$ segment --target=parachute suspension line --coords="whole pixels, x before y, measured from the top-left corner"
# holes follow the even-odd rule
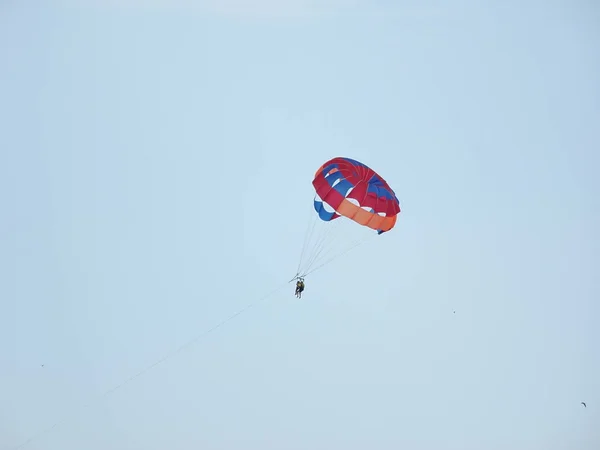
[[[311,222],[311,237],[305,245],[303,258],[296,275],[292,280],[304,277],[327,265],[339,257],[346,254],[369,239],[377,236],[375,230],[363,228],[354,228],[356,224],[346,217],[340,217],[332,221],[325,222],[320,220],[313,212],[313,216],[318,224]],[[351,235],[357,229],[362,234],[346,241],[347,234],[343,232],[346,225]]]
[[[314,228],[318,230],[315,236],[315,243],[311,247],[312,249],[309,255],[305,264],[310,265],[313,259],[315,254],[325,243],[330,230],[325,228],[323,232],[323,224],[319,224]],[[317,223],[320,221],[316,218]]]
[[[309,213],[308,222],[303,245],[301,251],[300,258],[295,276],[290,281],[290,282],[300,277],[303,271],[303,266],[313,257],[311,250],[315,245],[311,245],[313,241],[313,237],[319,240],[319,217],[315,213],[314,206],[313,208],[312,204],[308,212]]]
[[[325,230],[320,236],[315,244],[312,252],[306,264],[308,267],[312,264],[314,260],[322,250],[327,243],[327,238],[331,235],[332,229],[334,226],[332,223],[331,227],[325,228]]]
[[[362,238],[353,240],[349,244],[345,246],[340,249],[333,249],[338,251],[336,252],[332,251],[326,252],[322,255],[315,259],[311,264],[311,266],[307,267],[306,272],[311,273],[315,270],[311,270],[316,264],[320,263],[325,260],[324,265],[340,256],[345,254],[352,249],[363,242],[368,238],[364,237]],[[322,264],[318,266],[319,268],[323,266]]]
[[[251,308],[256,306],[266,301],[272,296],[287,286],[289,282],[286,282],[263,296],[254,302],[247,305],[210,328],[205,330],[177,348],[164,356],[160,359],[148,366],[117,385],[106,391],[97,398],[96,401],[110,395],[119,389],[161,364],[172,358],[204,337],[220,328],[240,315]],[[58,421],[51,426],[37,433],[19,445],[13,448],[13,450],[18,450],[23,448],[35,440],[50,432],[59,426],[67,422],[70,417],[64,417],[62,420]],[[84,409],[93,405],[92,400],[86,404],[82,405],[79,409]]]
[[[343,218],[337,218],[337,224],[332,225],[329,229],[328,240],[323,247],[319,249],[319,253],[312,262],[311,265],[316,263],[320,258],[324,258],[332,252],[336,250],[335,246],[340,240],[343,235],[339,232],[339,228],[349,219]],[[333,236],[330,240],[329,237],[332,233]]]
[[[367,241],[375,237],[377,235],[373,233],[373,235],[365,237],[361,239],[356,242],[351,246],[341,253],[334,256],[324,262],[311,270],[306,272],[303,276],[306,276],[312,273],[325,266],[334,260],[348,253],[355,248]]]
[[[318,222],[314,214],[313,208],[311,208],[309,212],[309,217],[307,229],[305,235],[304,241],[301,252],[300,258],[297,269],[296,274],[292,281],[301,274],[301,268],[304,256],[308,248],[314,232]]]
[[[336,223],[329,225],[323,235],[319,244],[314,247],[316,247],[313,253],[311,259],[307,263],[302,272],[308,272],[313,265],[319,261],[319,259],[324,257],[332,251],[333,244],[339,239],[340,233],[337,232],[339,227],[339,222],[343,218],[338,218]],[[333,236],[330,240],[330,238],[333,233]]]
[[[325,252],[332,243],[338,236],[337,230],[342,217],[334,220],[326,222],[321,220],[313,209],[311,213],[313,218],[310,237],[305,246],[305,252],[306,258],[303,258],[299,266],[296,277],[302,277],[314,264],[323,252]],[[335,237],[331,238],[332,234]]]

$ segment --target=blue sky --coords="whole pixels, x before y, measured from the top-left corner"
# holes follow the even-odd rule
[[[171,449],[270,449],[553,450],[596,449],[600,444],[599,266],[600,68],[600,9],[590,1],[405,2],[307,2],[151,2],[63,2],[4,2],[0,8],[0,219],[0,449],[11,449],[66,417],[63,423],[24,446],[30,450]],[[296,270],[312,203],[312,175],[322,163],[333,156],[350,156],[375,168],[393,186],[403,209],[397,226],[309,276],[303,300],[296,300],[290,283],[265,300],[264,295],[288,282]],[[252,308],[111,395],[101,395],[247,305]],[[349,228],[339,236],[350,241],[359,230]]]

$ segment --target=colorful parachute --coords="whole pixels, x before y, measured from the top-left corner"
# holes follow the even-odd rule
[[[380,234],[393,229],[401,209],[395,193],[384,179],[372,169],[360,162],[346,157],[336,157],[324,163],[316,172],[312,183],[315,190],[314,207],[299,263],[296,278],[305,276],[352,249],[374,235],[373,230]],[[344,230],[344,223],[348,229]]]
[[[330,221],[342,216],[346,217],[362,225],[378,230],[379,234],[393,228],[396,222],[397,215],[400,211],[399,202],[394,192],[385,180],[373,170],[364,164],[352,159],[343,157],[337,157],[327,162],[316,172],[313,184],[319,199],[315,198],[314,203],[315,209],[323,221]],[[325,208],[325,204],[329,205],[334,211],[329,211]]]

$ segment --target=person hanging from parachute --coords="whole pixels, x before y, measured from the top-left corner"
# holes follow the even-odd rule
[[[305,281],[301,278],[298,278],[298,280],[296,284],[295,294],[297,298],[301,298],[302,292],[303,292],[305,287],[304,282]]]

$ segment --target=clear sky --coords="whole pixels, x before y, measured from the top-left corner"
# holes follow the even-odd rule
[[[23,447],[32,450],[366,450],[590,450],[600,448],[600,239],[600,7],[592,0],[532,0],[396,2],[371,0],[307,2],[155,1],[144,7],[142,0],[37,2],[2,0],[0,10],[0,449],[11,449],[64,418],[68,419]],[[309,276],[304,297],[297,301],[290,283],[262,302],[265,294],[287,282],[295,274],[312,204],[312,175],[322,163],[333,156],[350,156],[375,168],[394,188],[403,209],[395,230],[375,238]],[[257,305],[109,396],[105,392],[254,301]],[[353,229],[339,235],[350,241]]]

